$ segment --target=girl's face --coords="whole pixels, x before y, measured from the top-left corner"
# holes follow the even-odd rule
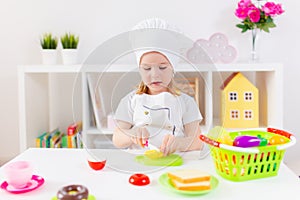
[[[149,89],[149,94],[159,94],[159,93],[168,91],[168,87],[173,77],[173,68],[167,58],[162,54],[158,52],[151,52],[144,54],[141,58],[140,65],[139,69],[142,80],[144,83]]]

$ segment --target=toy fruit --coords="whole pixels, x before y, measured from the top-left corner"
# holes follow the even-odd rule
[[[88,159],[88,163],[91,168],[95,170],[99,170],[103,169],[106,163],[106,160],[101,161],[97,161],[92,159]]]
[[[148,176],[144,174],[140,174],[139,173],[131,175],[129,179],[129,183],[130,183],[137,186],[144,186],[149,184],[150,182],[150,180]]]
[[[286,143],[284,138],[283,137],[278,135],[275,135],[273,136],[269,139],[270,146],[271,145],[283,144]]]
[[[157,159],[163,157],[163,153],[159,151],[155,150],[149,150],[145,151],[144,155],[149,158],[153,159]]]
[[[230,136],[229,134],[222,134],[218,139],[217,141],[224,144],[229,145],[233,146],[231,145],[233,145],[233,141]]]
[[[210,130],[208,134],[208,137],[217,141],[223,144],[230,145],[232,146],[233,145],[233,141],[231,137],[230,138],[230,133],[226,131],[223,127],[219,126],[216,126]]]

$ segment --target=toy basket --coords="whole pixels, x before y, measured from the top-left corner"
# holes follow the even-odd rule
[[[200,135],[200,139],[210,145],[211,153],[214,163],[215,168],[218,174],[222,177],[229,180],[234,181],[243,181],[274,176],[278,175],[277,174],[286,149],[296,143],[296,138],[291,134],[282,130],[272,128],[268,128],[267,131],[251,130],[235,132],[229,132],[231,138],[234,138],[238,135],[243,135],[260,136],[268,139],[277,134],[284,138],[285,142],[284,144],[276,145],[272,145],[257,147],[245,148],[232,146],[220,143],[204,135]]]

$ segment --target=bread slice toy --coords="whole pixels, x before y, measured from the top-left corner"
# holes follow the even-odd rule
[[[182,169],[180,170],[172,171],[167,173],[171,183],[176,189],[181,190],[194,191],[203,190],[207,190],[211,189],[211,184],[210,182],[211,178],[210,174],[207,173],[200,170],[194,169]]]
[[[210,181],[203,181],[188,183],[183,183],[175,180],[171,180],[172,185],[178,190],[193,191],[206,190],[210,190],[211,188],[211,186]]]

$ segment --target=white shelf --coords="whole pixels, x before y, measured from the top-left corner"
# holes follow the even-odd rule
[[[81,69],[82,65],[22,65],[24,66],[19,66],[19,71],[23,71],[23,73],[77,73],[81,71]]]
[[[92,127],[86,130],[86,134],[97,135],[111,135],[113,134],[113,130],[105,128],[104,128],[100,130],[95,127]]]
[[[89,73],[100,73],[106,76],[106,83],[110,81],[110,84],[104,84],[103,90],[104,98],[109,109],[115,109],[120,98],[130,91],[139,79],[138,71],[135,65],[118,64],[109,67],[97,65],[46,65],[27,65],[19,66],[19,94],[20,124],[20,150],[21,152],[30,147],[34,147],[35,143],[34,140],[41,132],[68,124],[74,120],[72,114],[77,115],[76,122],[80,119],[83,121],[83,139],[86,144],[94,146],[92,140],[96,137],[107,136],[111,137],[112,130],[104,129],[99,131],[91,123],[91,112],[86,75]],[[200,81],[200,87],[199,91],[200,101],[200,109],[204,119],[201,125],[202,132],[208,131],[212,127],[219,124],[220,111],[220,98],[219,89],[222,82],[233,72],[243,72],[258,88],[260,92],[260,111],[261,109],[259,128],[272,127],[282,128],[283,116],[283,66],[279,63],[234,63],[232,64],[198,65],[197,67],[185,64],[179,65],[176,69],[177,72],[185,76],[198,76]],[[71,109],[66,107],[74,104],[73,100],[79,100],[77,110]],[[112,92],[116,95],[114,101],[110,100]],[[77,98],[71,97],[75,93],[79,93]],[[63,80],[57,82],[57,77]],[[65,78],[71,83],[65,83]],[[71,81],[76,80],[76,85]]]
[[[19,70],[23,70],[26,73],[65,73],[88,72],[103,72],[107,73],[116,72],[126,72],[137,71],[136,65],[117,64],[119,65],[87,65],[83,64],[81,65],[25,65],[19,66]],[[176,72],[193,72],[197,71],[202,72],[209,72],[207,71],[215,72],[219,71],[222,72],[229,71],[227,72],[238,71],[274,71],[279,69],[283,67],[282,64],[276,63],[236,63],[232,64],[179,64],[176,68]]]
[[[274,63],[236,63],[232,64],[219,64],[213,65],[217,68],[212,69],[212,71],[217,72],[233,72],[238,71],[243,72],[247,71],[252,72],[273,71],[276,71],[281,69],[282,68],[282,64]]]

